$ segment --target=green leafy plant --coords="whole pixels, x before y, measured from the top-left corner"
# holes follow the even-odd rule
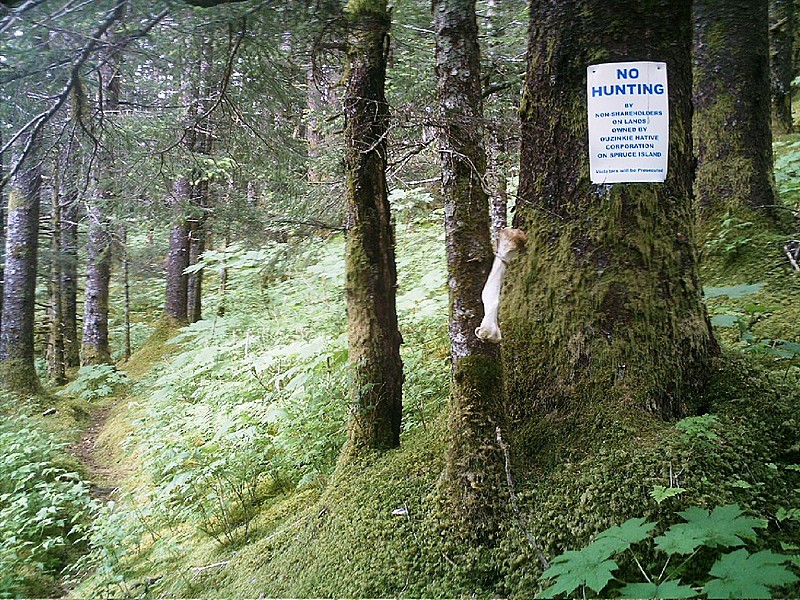
[[[727,259],[733,258],[741,249],[745,247],[751,242],[751,238],[747,236],[746,232],[753,226],[752,222],[742,220],[727,211],[723,216],[720,224],[713,235],[705,242],[704,247],[709,253],[720,255]]]
[[[81,367],[75,380],[58,393],[66,396],[79,397],[84,400],[91,401],[110,396],[118,387],[127,383],[128,379],[124,372],[118,370],[112,365],[105,364],[89,365]]]
[[[656,524],[635,518],[601,532],[591,544],[578,551],[567,551],[555,558],[542,576],[555,582],[541,593],[540,597],[570,596],[579,590],[585,597],[588,589],[599,595],[629,598],[688,598],[702,596],[713,598],[770,598],[770,588],[795,582],[799,578],[785,566],[791,558],[765,550],[752,554],[740,546],[756,538],[756,529],[767,527],[764,520],[746,516],[737,504],[716,507],[711,512],[697,506],[678,513],[686,522],[671,525],[661,536],[652,537]],[[629,553],[645,581],[620,583],[613,575],[620,567],[614,557]],[[687,567],[702,548],[718,557],[705,574],[689,573]],[[643,564],[634,548],[638,544],[647,544],[654,554],[664,556],[656,571],[649,564]],[[723,555],[721,551],[729,548],[739,548]]]
[[[42,431],[34,420],[22,414],[11,415],[4,409],[0,422],[0,597],[30,595],[29,582],[44,577],[54,580],[58,573],[85,545],[89,523],[97,508],[90,496],[88,486],[79,475],[66,467],[62,462],[65,444],[52,435]]]

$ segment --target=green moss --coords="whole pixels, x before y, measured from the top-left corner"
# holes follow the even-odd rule
[[[30,397],[39,395],[42,389],[34,365],[32,358],[11,358],[0,362],[0,386],[7,391],[17,394]]]
[[[139,350],[135,352],[123,366],[128,376],[135,381],[148,374],[153,365],[162,361],[167,357],[179,350],[179,346],[172,346],[167,343],[178,332],[180,325],[173,322],[166,318],[162,318],[156,325],[155,329]]]
[[[387,0],[348,0],[345,10],[352,15],[362,15],[371,13],[381,15],[385,15],[387,11]]]
[[[565,423],[542,424],[535,439],[515,439],[512,467],[522,519],[510,512],[496,527],[497,544],[479,546],[452,525],[452,503],[443,501],[436,483],[443,468],[447,423],[442,413],[427,431],[420,430],[404,439],[402,449],[369,455],[339,465],[337,475],[323,492],[313,488],[267,500],[253,524],[253,541],[234,549],[220,549],[185,532],[182,550],[167,555],[151,546],[130,569],[140,582],[154,576],[187,571],[192,567],[224,563],[190,577],[162,577],[148,593],[168,596],[249,597],[260,595],[271,597],[377,597],[532,596],[540,587],[541,564],[525,533],[535,538],[548,557],[584,545],[597,531],[636,515],[660,521],[660,528],[677,521],[676,512],[696,503],[705,506],[734,502],[759,515],[772,515],[779,506],[800,506],[798,474],[783,467],[798,461],[800,397],[797,392],[797,370],[786,383],[750,361],[731,355],[717,361],[706,400],[716,419],[712,439],[691,435],[655,418],[624,421],[599,414],[577,416],[568,427],[572,434],[564,437]],[[654,485],[670,485],[670,477],[687,491],[658,505],[648,494]],[[772,545],[799,535],[795,529],[769,530]],[[545,453],[560,457],[543,470],[541,462],[520,459]],[[635,566],[622,562],[623,572],[631,574]]]

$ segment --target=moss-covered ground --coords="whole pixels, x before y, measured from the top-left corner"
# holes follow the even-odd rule
[[[47,564],[41,568],[7,542],[0,556],[23,569],[0,578],[0,591],[18,596],[127,597],[513,597],[534,595],[544,587],[542,561],[587,544],[601,530],[635,516],[656,521],[659,531],[680,520],[676,513],[696,504],[705,508],[734,503],[769,523],[750,547],[799,555],[800,522],[785,515],[800,507],[800,307],[800,277],[783,254],[786,240],[798,237],[791,217],[774,224],[757,214],[723,215],[704,232],[702,279],[722,354],[714,359],[712,380],[697,403],[705,413],[675,423],[641,413],[618,414],[586,408],[503,432],[508,453],[504,467],[510,483],[495,490],[502,512],[492,536],[471,536],[441,481],[447,448],[448,355],[443,244],[439,213],[427,214],[432,198],[416,191],[415,210],[398,218],[398,299],[405,365],[404,430],[400,449],[336,462],[345,437],[348,383],[342,275],[343,240],[336,236],[249,252],[241,248],[209,257],[207,308],[222,303],[210,276],[223,265],[229,267],[225,314],[179,330],[153,318],[148,338],[128,362],[71,373],[72,384],[2,407],[6,439],[18,444],[17,423],[35,444],[36,480],[28,500],[58,507],[53,518],[38,508],[10,511],[5,529],[36,537],[27,519],[47,521],[51,550],[36,549]],[[789,170],[797,140],[791,136],[777,142],[778,164]],[[789,217],[799,202],[785,170],[778,179]],[[635,565],[623,556],[617,576],[623,580],[637,574]],[[653,493],[657,486],[681,490],[659,502]],[[59,526],[80,511],[81,527]],[[775,591],[796,598],[800,587]],[[691,568],[708,569],[700,554]],[[95,486],[80,484],[74,471]],[[158,290],[142,300],[149,307]]]

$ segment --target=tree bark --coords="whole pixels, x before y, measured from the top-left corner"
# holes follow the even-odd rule
[[[702,221],[711,223],[724,213],[777,205],[778,200],[774,183],[770,107],[768,12],[767,0],[697,0],[694,4],[694,144],[697,163],[695,189]],[[775,210],[767,210],[768,214],[775,215]]]
[[[41,140],[38,135],[30,144],[30,150],[23,165],[12,180],[8,203],[5,252],[5,265],[2,312],[2,330],[0,334],[0,385],[7,390],[22,394],[36,394],[42,389],[34,365],[34,331],[36,279],[41,182]],[[26,145],[27,140],[23,138],[22,148]]]
[[[189,263],[189,228],[183,216],[184,207],[188,199],[190,184],[187,178],[179,178],[173,184],[172,197],[168,200],[174,207],[175,216],[170,230],[169,246],[166,264],[166,284],[165,317],[174,324],[181,325],[188,323],[188,278],[184,272]]]
[[[772,116],[772,129],[775,134],[787,134],[793,132],[792,95],[791,85],[794,77],[793,49],[794,39],[794,19],[795,13],[793,0],[769,0],[770,77],[771,81]]]
[[[491,193],[490,215],[492,244],[496,247],[500,230],[507,227],[508,217],[508,199],[505,149],[506,141],[501,138],[502,133],[496,129],[490,136],[490,148],[489,153],[488,176]]]
[[[127,226],[123,225],[119,231],[121,252],[122,257],[124,296],[124,341],[123,345],[124,359],[127,363],[132,354],[131,333],[131,308],[130,285],[130,261],[128,247],[128,243]]]
[[[691,1],[657,0],[645,3],[629,0],[610,5],[602,0],[569,0],[532,6],[528,66],[521,109],[522,123],[520,187],[514,224],[528,233],[528,253],[510,268],[505,299],[503,356],[509,405],[522,428],[545,444],[560,437],[547,434],[547,425],[568,427],[568,422],[590,414],[588,422],[599,428],[647,412],[670,420],[694,412],[694,394],[705,382],[716,347],[701,297],[693,229],[691,108]],[[589,182],[586,75],[587,65],[632,60],[666,61],[669,81],[669,172],[665,183],[596,185]],[[581,435],[591,438],[588,427]]]
[[[103,143],[98,152],[95,194],[87,202],[88,233],[87,238],[87,269],[81,354],[81,362],[85,365],[112,363],[109,342],[108,316],[112,258],[111,205],[114,197],[115,151],[109,126],[119,112],[121,77],[119,69],[121,58],[110,44],[109,50],[99,68],[101,120]],[[126,6],[122,2],[117,10],[117,19],[122,18]],[[111,38],[106,34],[107,41]]]
[[[48,366],[48,377],[53,384],[59,386],[66,382],[66,370],[63,319],[62,276],[61,231],[62,226],[61,181],[57,159],[56,159],[53,176],[51,211],[51,257],[49,287],[49,333],[47,362]]]
[[[87,203],[88,234],[87,239],[87,258],[82,342],[81,347],[81,364],[86,365],[111,363],[108,326],[109,294],[111,271],[112,238],[109,229],[110,225],[107,214],[107,207],[101,202],[108,198],[96,197]]]
[[[401,341],[396,314],[396,272],[393,229],[386,185],[387,142],[389,113],[384,91],[390,17],[385,0],[349,0],[345,10],[348,23],[348,51],[349,67],[344,104],[346,148],[345,153],[347,222],[346,263],[346,294],[350,359],[353,375],[351,386],[351,412],[346,453],[357,454],[366,449],[388,449],[399,445],[402,410],[402,363],[399,350]]]
[[[436,43],[435,63],[440,113],[440,148],[450,306],[449,319],[452,370],[449,416],[449,440],[443,484],[467,535],[487,543],[498,530],[496,524],[505,496],[503,453],[497,442],[497,428],[505,425],[500,364],[497,345],[480,341],[475,332],[483,317],[481,293],[493,260],[489,231],[489,203],[485,189],[486,155],[483,145],[484,129],[478,37],[474,0],[434,0],[432,5]]]
[[[65,367],[77,367],[80,363],[80,340],[78,336],[77,302],[78,292],[78,228],[79,212],[78,193],[74,186],[74,182],[68,179],[63,197],[60,234],[61,266],[61,289],[63,333]]]
[[[205,229],[206,218],[204,214],[190,219],[188,225],[188,265],[196,265],[205,249],[206,233]],[[190,323],[199,321],[202,317],[202,291],[203,269],[187,275],[187,316]],[[206,184],[204,194],[208,194],[208,188]]]

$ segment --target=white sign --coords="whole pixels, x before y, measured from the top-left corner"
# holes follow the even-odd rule
[[[603,184],[630,182],[662,182],[666,179],[669,142],[669,118],[666,62],[629,62],[592,65],[587,68],[588,124],[591,179],[592,183]]]

